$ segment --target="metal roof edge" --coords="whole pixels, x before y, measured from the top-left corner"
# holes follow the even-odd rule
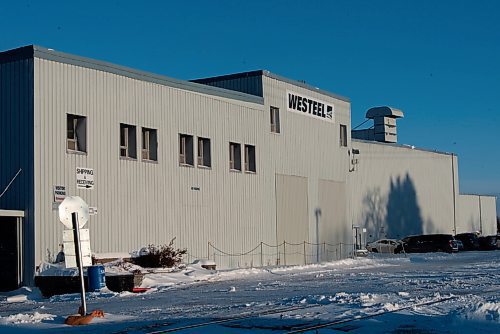
[[[352,138],[351,141],[353,142],[357,142],[369,144],[383,145],[388,146],[400,148],[404,148],[410,150],[415,150],[420,151],[445,155],[452,156],[457,156],[457,154],[448,152],[441,151],[422,148],[420,148],[403,144],[391,143],[387,143],[375,141]]]
[[[24,46],[13,49],[2,51],[0,51],[0,63],[6,63],[21,60],[33,58],[34,49],[34,45],[27,45],[25,46]]]
[[[495,198],[500,197],[500,195],[491,194],[487,194],[471,193],[459,193],[459,195],[471,196],[490,197],[497,199]]]
[[[33,56],[39,58],[97,70],[124,76],[134,79],[155,83],[184,90],[231,99],[263,105],[264,103],[263,98],[261,97],[225,89],[201,84],[183,80],[176,79],[161,75],[135,69],[107,62],[57,51],[36,45],[33,45]]]
[[[253,71],[243,72],[224,75],[206,78],[195,79],[191,80],[193,82],[204,83],[235,79],[242,78],[258,76],[264,76],[303,88],[329,96],[342,101],[350,103],[350,99],[346,97],[333,93],[326,91],[302,82],[284,77],[273,73],[267,70],[255,70]]]
[[[350,99],[347,97],[342,96],[313,86],[302,82],[284,77],[280,75],[278,75],[266,70],[262,70],[263,75],[267,76],[267,77],[287,83],[294,85],[319,93],[323,94],[342,101],[350,103]]]
[[[193,79],[188,81],[200,83],[205,83],[217,81],[220,81],[236,79],[248,77],[260,76],[263,75],[263,70],[253,70],[255,71],[250,71],[237,73],[222,75],[212,77]]]

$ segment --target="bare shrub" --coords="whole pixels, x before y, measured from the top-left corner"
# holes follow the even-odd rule
[[[187,253],[187,249],[177,249],[173,247],[175,236],[169,243],[168,245],[161,245],[157,246],[152,244],[148,245],[146,254],[143,254],[133,260],[138,265],[142,267],[157,268],[161,267],[164,268],[170,268],[179,265],[182,261],[182,257]]]

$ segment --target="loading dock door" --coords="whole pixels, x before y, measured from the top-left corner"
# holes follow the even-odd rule
[[[300,264],[304,264],[303,245],[303,241],[309,241],[308,201],[308,179],[303,177],[276,174],[276,199],[277,221],[277,244],[281,244],[285,241],[288,243],[285,248],[279,247],[278,252],[286,251],[286,254],[279,254],[280,264],[289,265]]]
[[[13,216],[2,216],[0,212],[0,291],[6,291],[18,289],[22,281],[22,263],[21,238],[22,232],[21,228],[22,218]]]

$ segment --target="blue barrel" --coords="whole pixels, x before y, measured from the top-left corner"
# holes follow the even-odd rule
[[[105,277],[105,271],[104,266],[100,265],[95,265],[97,266],[91,266],[87,268],[88,282],[88,291],[92,292],[94,291],[98,291],[106,286]]]

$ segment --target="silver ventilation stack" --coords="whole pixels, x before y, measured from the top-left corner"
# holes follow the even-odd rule
[[[352,130],[352,138],[382,142],[391,143],[397,143],[397,132],[396,119],[404,117],[404,113],[401,110],[386,106],[379,107],[374,107],[369,109],[366,114],[366,118],[375,120],[372,128],[361,130]]]

